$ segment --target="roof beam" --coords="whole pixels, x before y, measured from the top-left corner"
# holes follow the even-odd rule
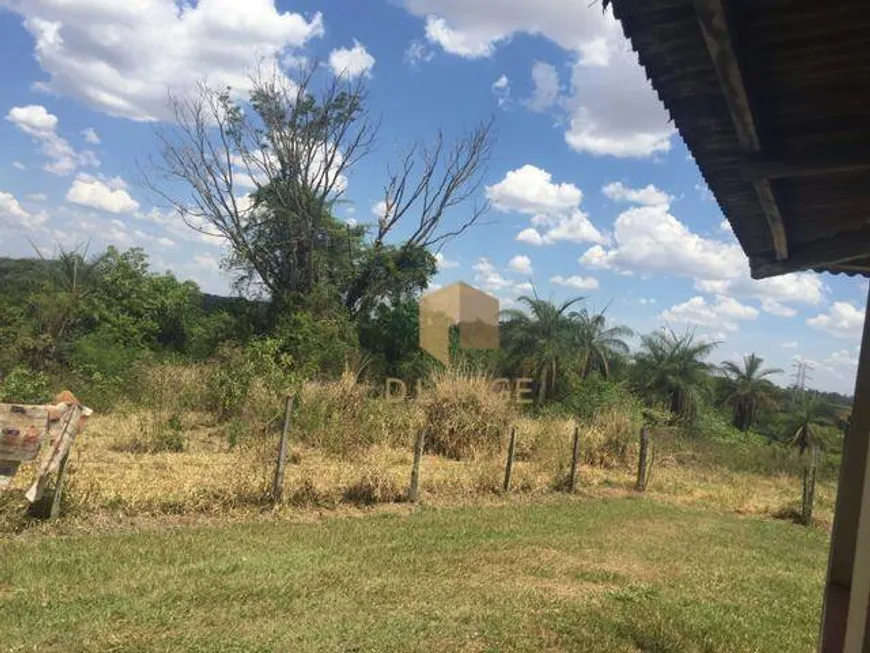
[[[742,165],[743,178],[752,181],[791,178],[870,170],[870,153],[864,150],[853,154],[849,153],[812,153],[795,157],[782,157],[770,158],[757,156],[753,157],[748,157]]]
[[[775,253],[750,258],[751,277],[759,279],[802,270],[835,266],[850,268],[854,266],[844,265],[851,261],[870,258],[870,226],[860,229],[841,233],[800,245],[792,245],[789,258],[785,260],[778,260]]]
[[[761,151],[761,145],[740,67],[733,45],[722,0],[694,0],[695,11],[717,75],[740,144],[746,155],[758,155]],[[783,220],[769,181],[763,177],[752,182],[769,227],[777,260],[787,259],[789,255],[787,239]]]

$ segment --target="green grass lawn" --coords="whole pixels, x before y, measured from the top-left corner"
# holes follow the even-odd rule
[[[20,538],[0,543],[0,648],[7,650],[374,651],[480,651],[675,652],[752,651],[797,653],[814,650],[828,536],[786,523],[685,509],[640,499],[574,500],[568,498],[546,503],[446,510],[422,509],[407,517],[388,514],[328,519],[311,525],[274,522],[93,536]]]

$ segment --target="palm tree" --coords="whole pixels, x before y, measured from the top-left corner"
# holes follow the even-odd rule
[[[732,423],[740,431],[747,431],[755,422],[759,406],[772,404],[772,397],[773,385],[766,377],[783,372],[777,368],[762,369],[763,359],[752,352],[743,358],[743,366],[728,360],[721,365],[726,376],[729,390],[729,395],[726,401],[733,408]]]
[[[513,365],[531,370],[538,382],[538,399],[541,403],[551,394],[564,361],[574,354],[579,321],[576,313],[569,312],[570,308],[585,298],[581,297],[570,299],[557,306],[552,302],[535,297],[521,296],[517,300],[528,308],[528,313],[515,309],[503,311],[504,320],[502,332],[508,359]]]
[[[31,308],[37,315],[41,331],[47,336],[49,344],[44,358],[48,359],[54,356],[59,346],[81,316],[83,304],[91,297],[99,282],[99,267],[106,254],[88,258],[88,245],[67,250],[58,244],[54,259],[47,258],[34,246],[35,251],[41,260],[47,263],[50,274],[48,292],[38,293],[31,296]]]
[[[804,391],[799,399],[786,433],[790,445],[799,447],[799,451],[802,455],[806,450],[821,447],[822,441],[818,427],[832,424],[832,406],[818,396]]]
[[[641,337],[641,350],[635,357],[635,369],[638,385],[652,396],[665,400],[674,416],[680,419],[690,419],[696,416],[702,398],[709,390],[710,375],[715,367],[704,360],[719,343],[697,341],[693,331],[680,335],[671,330],[663,330]]]
[[[619,325],[607,326],[604,310],[600,313],[591,313],[585,309],[575,314],[577,322],[576,341],[576,348],[579,359],[579,370],[582,378],[586,378],[591,371],[599,369],[605,378],[610,378],[610,363],[619,356],[627,356],[629,352],[629,347],[623,339],[633,336],[633,331],[627,327]]]

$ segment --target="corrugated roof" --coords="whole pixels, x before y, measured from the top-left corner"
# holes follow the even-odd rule
[[[741,0],[612,0],[614,11],[658,95],[667,108],[750,261],[754,276],[763,277],[803,268],[870,274],[870,19],[870,0]],[[777,225],[785,232],[779,247],[776,238]]]

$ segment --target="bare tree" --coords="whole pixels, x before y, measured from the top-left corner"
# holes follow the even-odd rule
[[[403,156],[399,171],[390,173],[384,189],[383,212],[378,218],[377,231],[374,237],[373,248],[376,252],[384,247],[386,241],[397,225],[409,222],[414,228],[394,254],[394,262],[399,264],[411,258],[421,249],[438,251],[448,240],[461,234],[476,223],[490,208],[489,201],[477,201],[478,194],[483,185],[487,164],[491,155],[494,141],[493,124],[490,120],[461,135],[450,149],[445,148],[443,133],[439,131],[432,146],[413,145]],[[367,309],[366,296],[371,297],[372,286],[379,277],[377,265],[369,264],[358,272],[345,297],[345,305],[354,314]],[[469,206],[453,224],[448,224],[451,209],[462,210]]]
[[[367,94],[363,81],[336,77],[315,89],[316,66],[310,66],[291,79],[278,70],[253,76],[248,103],[237,103],[229,89],[216,89],[200,83],[191,96],[170,97],[176,125],[158,133],[163,154],[154,174],[145,172],[146,185],[171,206],[191,228],[203,233],[222,236],[229,242],[232,251],[228,263],[243,283],[260,285],[276,301],[283,303],[307,294],[325,279],[318,253],[335,233],[331,209],[344,193],[348,175],[357,163],[373,151],[379,124],[367,113]],[[386,209],[368,246],[381,250],[398,225],[416,219],[411,235],[398,248],[409,254],[411,249],[438,247],[473,224],[487,208],[486,203],[476,206],[456,224],[447,227],[447,213],[474,199],[481,186],[483,169],[493,148],[490,122],[461,137],[452,149],[446,148],[440,132],[432,147],[412,147],[403,159],[398,173],[391,174],[385,189]],[[356,313],[378,275],[372,268],[376,256],[353,261],[352,278],[342,292],[346,308]]]
[[[400,172],[391,174],[384,191],[384,214],[380,216],[375,244],[381,243],[395,226],[410,214],[418,215],[415,230],[406,241],[410,244],[425,247],[439,247],[447,240],[460,234],[475,223],[489,208],[489,203],[474,204],[469,212],[453,229],[441,230],[446,212],[455,207],[474,201],[483,184],[485,167],[492,153],[493,140],[492,119],[461,136],[449,151],[445,150],[443,133],[439,130],[433,145],[429,147],[415,145],[404,155]]]

